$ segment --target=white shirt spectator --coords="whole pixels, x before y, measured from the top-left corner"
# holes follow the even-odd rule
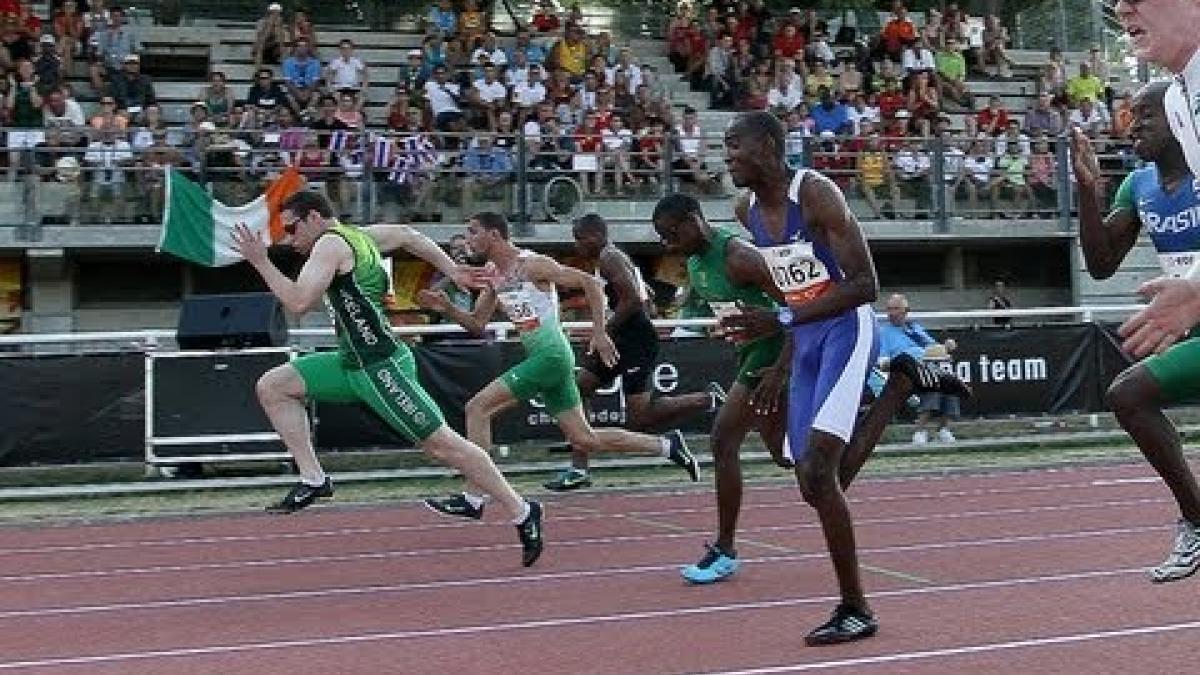
[[[943,149],[943,170],[945,183],[949,185],[954,183],[958,179],[964,168],[965,164],[965,152],[960,148],[954,145],[949,145]]]
[[[536,142],[540,141],[541,133],[541,126],[538,121],[531,119],[526,121],[523,127],[523,133],[526,139],[530,141]]]
[[[700,155],[703,138],[703,132],[698,124],[690,131],[680,124],[676,129],[678,135],[680,151],[683,155],[693,157]]]
[[[618,131],[614,131],[610,129],[604,129],[601,135],[604,146],[607,151],[612,152],[623,150],[627,150],[632,146],[633,134],[631,130],[624,128]]]
[[[490,103],[503,102],[506,98],[508,94],[507,89],[503,83],[498,80],[489,83],[482,79],[474,81],[474,87],[478,90],[480,98],[484,103]]]
[[[631,92],[635,91],[642,83],[643,79],[641,68],[633,63],[627,66],[618,65],[606,69],[606,82],[611,83],[615,82],[615,75],[619,72],[624,72],[627,78],[628,90]]]
[[[1069,118],[1069,126],[1079,126],[1085,133],[1092,134],[1100,133],[1110,128],[1111,124],[1108,118],[1107,112],[1104,105],[1098,104],[1092,106],[1091,114],[1085,115],[1081,107],[1071,111]]]
[[[544,85],[540,82],[536,82],[532,84],[526,82],[515,85],[514,89],[514,96],[516,104],[521,107],[529,107],[534,106],[544,101],[546,97],[546,90]]]
[[[815,40],[805,48],[807,53],[812,59],[823,62],[827,65],[833,64],[837,60],[828,42],[823,37]]]
[[[902,69],[906,74],[918,71],[932,71],[936,70],[936,64],[933,52],[929,49],[917,47],[904,50],[902,56]]]
[[[77,126],[81,127],[86,124],[86,120],[82,108],[78,102],[73,99],[68,99],[63,102],[65,106],[63,115],[56,115],[50,110],[48,106],[43,106],[44,124],[48,127],[56,124],[60,126]]]
[[[328,65],[331,76],[330,86],[334,89],[357,89],[361,87],[366,66],[357,56],[351,56],[348,60],[340,55],[331,60]]]
[[[793,76],[785,89],[781,90],[778,85],[769,90],[767,96],[768,102],[768,106],[772,108],[778,107],[782,107],[790,111],[805,100],[805,94],[802,80],[798,77]]]
[[[493,65],[499,67],[508,65],[508,57],[504,50],[498,47],[493,50],[489,50],[482,46],[472,51],[470,63],[476,65],[485,62],[489,62]]]
[[[581,98],[581,102],[584,110],[590,111],[596,109],[596,92],[581,88],[579,91]]]
[[[901,178],[908,179],[918,178],[923,175],[927,175],[931,168],[931,164],[930,157],[925,152],[916,152],[906,149],[898,152],[895,157],[893,164],[899,173]]]
[[[994,166],[994,159],[990,156],[968,155],[963,160],[963,165],[967,174],[972,180],[978,184],[987,184],[990,180],[992,170]]]
[[[124,173],[120,166],[121,162],[130,162],[133,158],[129,141],[119,139],[110,145],[97,140],[90,143],[84,157],[84,162],[95,169],[92,173],[91,183],[101,185],[113,185],[125,182]]]
[[[1015,139],[1006,134],[999,136],[996,141],[995,146],[995,155],[999,157],[1007,154],[1008,143],[1015,141],[1020,146],[1020,154],[1027,159],[1031,156],[1031,143],[1029,137],[1022,133]]]
[[[428,80],[425,85],[426,98],[429,102],[432,113],[436,116],[443,113],[452,112],[462,112],[457,104],[456,99],[460,94],[460,89],[458,85],[452,83],[440,84],[434,80]]]

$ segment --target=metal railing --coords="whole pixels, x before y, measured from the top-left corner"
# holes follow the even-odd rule
[[[587,208],[613,218],[646,223],[654,201],[674,191],[690,191],[709,202],[713,220],[730,219],[732,186],[725,174],[721,136],[715,134],[682,136],[678,132],[611,135],[550,132],[538,135],[474,133],[321,132],[303,129],[276,129],[215,135],[174,130],[155,140],[147,131],[131,131],[134,143],[96,135],[88,145],[66,140],[59,131],[21,132],[22,147],[0,148],[8,169],[0,168],[0,226],[20,226],[25,240],[38,241],[46,227],[161,223],[164,205],[163,166],[174,165],[228,206],[251,202],[287,164],[297,165],[315,189],[324,190],[344,217],[354,222],[462,222],[472,211],[493,210],[510,215],[519,230],[538,223],[568,223]],[[886,137],[814,137],[796,132],[788,141],[788,162],[794,167],[818,168],[840,184],[856,214],[864,221],[929,221],[938,232],[953,233],[961,221],[1039,218],[1069,232],[1074,196],[1067,143],[1059,138]],[[1126,141],[1105,139],[1096,146],[1109,193],[1136,162]]]

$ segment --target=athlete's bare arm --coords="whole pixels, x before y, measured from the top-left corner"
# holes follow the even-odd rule
[[[878,295],[878,282],[872,258],[861,227],[849,208],[841,191],[833,181],[822,175],[810,172],[801,185],[800,195],[803,211],[815,238],[824,239],[843,275],[842,281],[832,284],[826,292],[811,301],[791,307],[794,324],[802,324],[834,316],[862,305],[874,302]]]
[[[294,281],[282,273],[269,258],[266,244],[258,233],[252,231],[243,224],[237,224],[233,236],[235,246],[248,263],[252,265],[288,312],[299,315],[307,312],[318,304],[338,271],[349,271],[353,265],[352,252],[348,244],[339,236],[322,236],[317,240],[299,274]]]
[[[473,311],[467,311],[453,304],[445,292],[439,289],[424,289],[418,292],[416,300],[420,306],[440,313],[450,318],[460,325],[472,335],[478,337],[483,335],[489,322],[494,316],[497,303],[497,294],[491,286],[485,286],[475,304]]]
[[[590,350],[598,353],[605,364],[610,367],[615,366],[618,359],[616,348],[606,330],[605,323],[605,300],[602,283],[593,276],[574,268],[562,265],[547,256],[533,254],[525,263],[524,269],[526,277],[535,282],[552,283],[560,287],[582,289],[591,312],[593,326]]]
[[[455,263],[443,249],[427,236],[406,225],[390,224],[382,224],[368,227],[363,229],[376,243],[381,252],[385,255],[396,250],[403,250],[413,256],[430,263],[448,278],[464,289],[478,288],[481,284],[479,278],[483,271]]]
[[[761,289],[778,302],[783,302],[783,295],[774,280],[764,257],[752,244],[738,239],[730,239],[726,251],[726,272],[731,281],[740,286],[752,286]],[[786,330],[784,345],[775,363],[759,372],[760,381],[751,394],[750,403],[751,409],[760,415],[772,414],[778,409],[789,377],[793,346],[791,332]],[[742,306],[743,316],[759,318],[760,322],[759,335],[771,334],[782,330],[775,313]]]
[[[738,196],[735,201],[734,208],[734,213],[735,217],[744,228],[748,226],[750,206],[750,192],[744,189]]]
[[[1107,279],[1113,275],[1136,242],[1142,224],[1135,211],[1127,209],[1118,209],[1104,217],[1103,212],[1102,196],[1099,184],[1101,176],[1099,165],[1090,141],[1077,126],[1071,131],[1072,158],[1079,194],[1080,242],[1088,272],[1095,279]]]
[[[612,316],[608,320],[607,328],[611,334],[613,328],[622,324],[644,308],[644,305],[632,261],[618,250],[610,248],[601,254],[598,265],[600,275],[608,285],[614,289],[617,300]]]

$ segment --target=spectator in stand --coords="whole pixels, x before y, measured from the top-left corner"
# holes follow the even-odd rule
[[[545,48],[540,44],[533,42],[530,31],[523,27],[518,29],[514,46],[513,45],[511,56],[515,58],[517,54],[523,54],[527,64],[542,66],[545,62],[548,56]]]
[[[805,58],[808,62],[824,64],[827,67],[831,67],[838,62],[835,54],[829,44],[827,34],[820,32],[815,34],[813,38],[805,47]]]
[[[805,95],[803,81],[795,74],[794,65],[790,59],[780,59],[777,64],[774,86],[769,90],[767,95],[769,107],[779,113],[786,113],[805,101]]]
[[[5,17],[5,22],[3,26],[3,41],[10,63],[20,60],[32,60],[35,56],[35,50],[42,33],[42,23],[27,0],[21,0],[16,6],[16,12]]]
[[[932,166],[930,156],[924,149],[922,139],[912,138],[894,155],[893,162],[899,189],[915,201],[915,219],[927,218],[931,201],[931,186],[930,179]]]
[[[624,47],[619,50],[615,63],[606,72],[607,77],[610,82],[615,81],[616,74],[623,73],[627,78],[631,92],[643,83],[643,75],[642,68],[634,62],[632,50],[628,47]]]
[[[448,71],[446,66],[439,66],[433,70],[433,78],[425,83],[425,97],[429,103],[434,122],[435,129],[439,131],[452,131],[463,121],[463,113],[459,103],[461,94],[459,85],[448,82]]]
[[[985,18],[985,25],[983,33],[983,45],[981,53],[982,64],[985,68],[989,66],[995,66],[993,76],[1002,79],[1011,79],[1011,69],[1013,62],[1006,51],[1009,40],[1007,28],[1002,25],[999,18],[995,15],[990,15]]]
[[[887,320],[879,323],[879,355],[882,365],[901,354],[907,354],[919,360],[934,361],[948,361],[950,353],[957,348],[955,341],[950,339],[939,345],[919,323],[908,320],[909,304],[904,295],[895,294],[888,298],[886,306]],[[934,392],[920,395],[921,400],[916,430],[913,435],[913,444],[923,445],[929,442],[927,430],[932,420],[939,426],[938,440],[943,443],[954,443],[956,440],[948,424],[959,416],[960,403],[958,397]]]
[[[941,109],[938,91],[930,80],[931,72],[924,70],[914,72],[907,99],[907,108],[911,115],[912,123],[915,124],[922,120],[934,121],[939,117]]]
[[[140,53],[142,49],[140,38],[133,28],[125,25],[123,9],[114,6],[109,12],[108,25],[94,36],[97,60],[90,65],[90,78],[93,89],[98,93],[106,90],[105,81],[111,82],[112,77],[121,69],[127,56]]]
[[[21,164],[19,150],[30,149],[44,141],[43,100],[37,89],[32,63],[24,58],[16,62],[15,72],[9,75],[9,87],[3,102],[9,124],[14,129],[8,133],[7,144],[9,151],[9,176],[14,175],[17,167]]]
[[[841,71],[838,77],[837,84],[837,88],[844,100],[851,101],[864,90],[864,80],[863,73],[859,71],[855,64],[855,59],[851,56],[847,56],[841,63]]]
[[[1021,133],[1020,124],[1016,119],[1010,119],[1004,133],[997,138],[995,146],[995,153],[998,158],[1009,152],[1009,147],[1015,145],[1018,149],[1019,154],[1023,157],[1028,158],[1031,153],[1031,146],[1029,137]]]
[[[591,48],[592,58],[600,57],[603,63],[603,67],[607,68],[615,64],[619,55],[619,50],[612,42],[612,38],[610,33],[606,31],[601,31],[595,38],[592,43]]]
[[[623,118],[619,115],[613,115],[606,127],[601,132],[603,153],[600,183],[604,181],[603,172],[611,168],[613,179],[613,195],[618,196],[626,196],[630,194],[626,187],[632,188],[639,182],[632,172],[633,132],[625,126]]]
[[[210,74],[209,83],[202,92],[201,101],[204,105],[210,118],[217,124],[223,125],[227,123],[229,113],[233,104],[233,100],[227,85],[225,74],[219,70]]]
[[[827,89],[831,91],[836,91],[836,80],[821,61],[813,64],[812,68],[805,79],[806,102],[811,106],[816,105],[820,100],[820,95],[821,89]]]
[[[1013,308],[1013,304],[1007,293],[1005,281],[1001,280],[996,280],[993,285],[993,289],[987,301],[987,309],[994,310],[1008,310]],[[994,324],[1005,328],[1012,328],[1012,318],[1007,316],[1003,317],[998,316],[993,318]]]
[[[53,33],[57,38],[58,52],[63,61],[63,72],[70,74],[74,72],[74,59],[77,52],[85,43],[85,25],[82,14],[78,10],[76,0],[65,0],[60,8],[54,12],[52,20]]]
[[[733,40],[731,36],[725,34],[710,49],[707,57],[705,71],[705,81],[710,97],[710,107],[718,109],[727,109],[733,106],[734,100],[734,87],[735,83],[732,62],[732,50]]]
[[[942,22],[942,15],[935,7],[929,7],[925,9],[924,23],[919,32],[918,37],[928,46],[935,51],[941,49],[945,43],[944,30]]]
[[[508,53],[498,45],[497,38],[494,32],[489,31],[483,38],[478,47],[473,50],[471,56],[471,62],[474,64],[491,64],[499,68],[507,67],[508,61]]]
[[[900,61],[904,47],[916,41],[916,28],[908,17],[907,10],[903,3],[898,0],[893,3],[892,17],[884,27],[880,37],[877,52],[896,62]]]
[[[978,132],[992,136],[1000,135],[1009,125],[1009,115],[999,96],[994,95],[990,97],[988,106],[979,112],[976,117]]]
[[[1095,103],[1093,99],[1083,98],[1079,103],[1077,108],[1070,113],[1070,126],[1081,128],[1084,133],[1093,138],[1099,135],[1108,133],[1112,126],[1111,122],[1103,105]]]
[[[1134,116],[1132,101],[1131,97],[1128,93],[1124,93],[1117,100],[1113,113],[1113,127],[1112,134],[1115,138],[1124,139],[1128,139],[1130,135]]]
[[[1029,181],[1033,196],[1035,209],[1045,209],[1051,213],[1057,206],[1057,159],[1048,140],[1042,139],[1036,142],[1029,166]]]
[[[472,84],[479,95],[479,99],[486,117],[488,129],[495,129],[496,115],[506,105],[509,95],[507,87],[498,79],[496,69],[492,64],[484,67],[483,77]]]
[[[395,130],[404,128],[408,120],[408,111],[412,108],[410,92],[402,82],[396,88],[385,112],[385,125],[388,129]]]
[[[55,39],[52,35],[46,34],[40,38],[40,51],[33,63],[39,94],[44,97],[51,91],[58,89],[64,79],[64,62],[58,52],[58,48]]]
[[[951,122],[950,118],[943,116],[937,120],[935,134],[941,142],[942,167],[945,195],[945,207],[948,213],[955,211],[956,200],[960,187],[965,179],[965,153],[959,142],[952,138],[950,130]]]
[[[666,170],[665,156],[662,150],[666,141],[666,128],[663,119],[659,117],[651,117],[646,120],[646,124],[642,131],[637,135],[634,168],[639,175],[639,179],[651,185],[658,185]]]
[[[1025,114],[1025,131],[1031,136],[1047,135],[1052,137],[1061,135],[1064,130],[1064,123],[1062,113],[1053,106],[1053,97],[1051,93],[1043,91],[1039,95],[1037,100]]]
[[[676,155],[674,162],[674,169],[681,178],[686,181],[691,180],[703,189],[707,190],[712,186],[713,178],[706,169],[703,161],[704,135],[699,123],[697,111],[693,108],[687,106],[684,110],[682,122],[675,129]]]
[[[990,142],[976,140],[971,144],[963,161],[966,178],[964,185],[967,191],[970,211],[978,213],[979,209],[978,197],[981,192],[988,191],[989,196],[995,161],[993,153],[994,148]]]
[[[128,122],[127,118],[118,111],[115,99],[111,95],[107,95],[100,98],[100,110],[89,120],[89,124],[93,129],[100,130],[111,127],[119,130],[123,130],[127,128]]]
[[[997,210],[992,216],[1002,218],[1028,216],[1032,210],[1033,199],[1027,178],[1029,167],[1028,157],[1022,154],[1019,143],[1008,143],[1005,152],[997,155],[996,166],[996,174],[992,181],[990,190],[993,208],[998,209],[1005,192],[1013,198],[1013,209],[1009,211]]]
[[[896,206],[899,202],[898,192],[891,162],[884,148],[880,135],[876,130],[868,135],[865,146],[857,157],[857,186],[876,219],[883,218],[886,210],[888,218],[894,217]]]
[[[88,146],[83,160],[88,169],[88,176],[83,185],[82,201],[89,204],[88,211],[110,223],[116,220],[123,220],[127,213],[126,182],[125,170],[135,162],[129,142],[124,138],[124,132],[113,126],[107,126],[98,130],[94,139]]]
[[[151,79],[140,71],[140,57],[136,54],[126,55],[123,69],[113,75],[111,82],[112,95],[116,99],[118,107],[125,110],[131,118],[136,119],[145,107],[156,102],[154,87]]]
[[[463,207],[466,213],[473,213],[480,193],[489,193],[500,198],[507,213],[507,206],[510,201],[510,192],[507,188],[514,175],[514,167],[512,155],[507,149],[495,146],[493,139],[490,135],[485,134],[477,137],[472,145],[463,153],[462,162],[465,177],[462,183],[463,197]]]
[[[425,80],[431,77],[434,69],[439,66],[447,65],[448,58],[445,48],[446,43],[443,39],[432,36],[427,36],[422,40],[420,72],[420,79]],[[410,51],[409,65],[412,64]]]
[[[853,129],[848,107],[843,103],[835,99],[832,91],[828,88],[822,87],[819,92],[820,103],[811,109],[810,115],[814,123],[814,131],[817,135],[827,132],[837,135],[850,134]]]
[[[590,60],[588,46],[584,39],[584,30],[579,24],[567,25],[565,36],[556,43],[551,51],[550,60],[553,65],[567,72],[573,84],[577,84],[579,79],[583,77]]]
[[[1091,46],[1087,60],[1090,71],[1101,83],[1103,87],[1102,96],[1097,101],[1103,101],[1105,107],[1111,115],[1113,111],[1113,104],[1115,96],[1115,92],[1109,83],[1109,65],[1103,54],[1098,46]]]
[[[359,99],[365,102],[369,85],[369,74],[366,64],[356,55],[354,42],[349,39],[342,39],[339,43],[339,54],[328,62],[326,70],[326,80],[331,88],[341,92],[350,91],[357,94]]]
[[[294,45],[302,40],[306,40],[313,50],[314,57],[316,54],[316,47],[319,43],[315,29],[315,27],[304,10],[300,9],[296,9],[293,13],[292,23],[289,27],[289,42]]]
[[[959,42],[954,38],[948,38],[944,46],[934,56],[938,83],[942,98],[970,111],[974,108],[974,98],[968,88],[967,81],[967,65],[960,49]]]
[[[282,75],[290,96],[299,110],[303,111],[313,104],[315,96],[322,85],[320,61],[312,54],[312,46],[305,37],[295,41],[292,53],[289,57],[285,58],[282,67]]]
[[[533,114],[537,107],[547,100],[547,90],[542,81],[542,72],[540,67],[536,65],[530,65],[525,80],[513,87],[512,98],[518,112],[518,122],[523,124],[526,118]]]
[[[561,23],[555,8],[554,0],[542,0],[532,17],[531,22],[532,27],[540,34],[556,33],[559,30]]]
[[[599,155],[602,144],[601,132],[597,122],[597,116],[595,112],[585,114],[583,120],[573,133],[576,152],[572,159],[572,169],[578,172],[579,182],[584,195],[599,195],[603,189],[602,182],[601,164]]]
[[[922,37],[917,41],[905,46],[902,53],[901,66],[906,86],[917,72],[935,72],[937,68],[934,54],[926,40]]]
[[[948,3],[941,18],[941,30],[943,42],[953,40],[964,47],[968,42],[968,33],[967,14],[961,11],[956,3]]]
[[[246,104],[261,108],[274,108],[279,105],[286,105],[297,111],[296,105],[281,83],[275,80],[273,72],[268,68],[258,70],[254,82],[249,89],[246,98]],[[226,119],[226,125],[231,124],[230,120]]]
[[[451,0],[438,0],[436,4],[431,7],[426,17],[426,23],[425,30],[427,34],[435,35],[439,38],[452,38],[458,34],[458,16],[454,9]]]
[[[73,100],[68,100],[61,87],[49,93],[44,100],[43,107],[43,116],[47,126],[53,124],[61,128],[80,128],[86,125],[86,121],[81,106]]]
[[[769,105],[766,93],[761,86],[757,78],[748,81],[744,87],[745,92],[739,101],[738,109],[742,111],[766,111]]]
[[[893,120],[899,112],[905,112],[905,123],[907,123],[907,97],[902,90],[899,80],[893,75],[887,75],[884,80],[883,85],[877,98],[877,103],[882,120]]]
[[[1094,102],[1103,100],[1105,86],[1103,82],[1092,73],[1090,63],[1083,62],[1078,65],[1078,75],[1069,80],[1066,87],[1066,93],[1071,106],[1078,106],[1083,100],[1088,99]]]
[[[340,120],[348,129],[355,130],[361,130],[365,128],[365,120],[360,103],[355,93],[351,91],[343,90],[339,95],[337,112],[335,114],[336,119]]]
[[[784,23],[772,41],[772,48],[775,58],[795,59],[799,55],[803,57],[805,42],[795,25],[791,23]]]
[[[253,58],[256,70],[261,69],[263,65],[268,64],[279,65],[283,57],[283,50],[288,42],[287,28],[283,19],[281,3],[272,3],[268,6],[266,15],[258,20],[256,27],[255,40],[252,49]]]

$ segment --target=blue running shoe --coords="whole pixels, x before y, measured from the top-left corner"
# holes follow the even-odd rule
[[[706,545],[707,552],[698,563],[682,568],[681,573],[685,580],[693,584],[710,584],[727,579],[735,573],[741,565],[734,552],[726,552],[716,545]]]

